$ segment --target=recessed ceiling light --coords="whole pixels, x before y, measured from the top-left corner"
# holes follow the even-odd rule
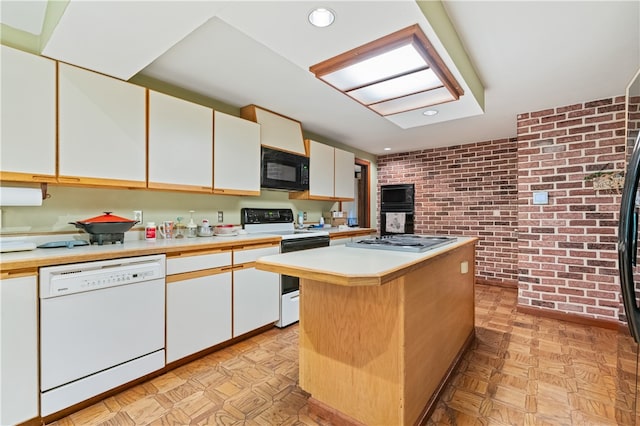
[[[423,115],[428,116],[434,116],[438,114],[440,112],[437,110],[429,109],[431,110],[425,110],[423,113]]]
[[[392,149],[388,147],[386,147],[385,146],[384,151],[389,151]]]
[[[321,28],[327,27],[333,23],[335,19],[335,13],[331,10],[327,8],[316,8],[310,12],[308,18],[310,23],[315,26]]]

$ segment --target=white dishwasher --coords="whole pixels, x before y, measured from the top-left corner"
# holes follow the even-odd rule
[[[123,384],[165,367],[165,255],[154,255],[40,268],[40,329],[41,417],[49,415]]]

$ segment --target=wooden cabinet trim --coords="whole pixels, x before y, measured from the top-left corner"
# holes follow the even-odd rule
[[[208,187],[191,185],[175,184],[155,182],[148,182],[147,186],[149,189],[166,190],[185,192],[212,193],[212,187]]]
[[[260,196],[262,192],[258,191],[239,190],[227,189],[213,189],[212,193],[214,194],[221,195],[228,195],[253,196]]]
[[[33,269],[29,269],[27,270],[22,270],[4,271],[0,272],[0,279],[4,280],[5,279],[18,278],[32,276],[36,276],[38,275],[37,270]]]
[[[0,181],[27,182],[31,182],[38,183],[42,182],[47,183],[56,183],[57,179],[55,175],[44,175],[27,173],[13,172],[0,171]]]
[[[239,251],[257,249],[273,247],[276,247],[280,245],[280,242],[271,242],[267,243],[257,244],[244,245],[240,245],[233,247],[233,251]]]
[[[215,254],[226,252],[232,253],[228,248],[209,248],[211,249],[195,250],[191,250],[167,254],[167,261],[171,259],[182,258],[193,256],[198,256],[202,255]]]
[[[58,176],[58,183],[62,185],[75,185],[95,187],[113,187],[121,189],[131,188],[136,189],[145,189],[147,186],[145,181],[135,181],[111,179],[81,177],[73,176]]]
[[[223,266],[225,267],[220,267],[189,272],[182,273],[171,275],[166,275],[166,283],[168,284],[181,281],[213,275],[216,275],[232,271],[232,266]]]

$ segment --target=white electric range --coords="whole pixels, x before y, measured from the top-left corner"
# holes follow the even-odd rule
[[[320,229],[295,229],[295,219],[292,209],[241,208],[241,223],[244,229],[248,234],[263,233],[282,236],[280,252],[283,253],[329,246],[329,233]],[[299,321],[299,278],[281,274],[280,279],[280,318],[275,326],[284,327]]]

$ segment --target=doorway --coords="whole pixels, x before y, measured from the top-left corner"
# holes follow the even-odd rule
[[[357,210],[357,222],[360,227],[370,227],[370,162],[368,161],[356,158],[355,161],[356,200]]]

